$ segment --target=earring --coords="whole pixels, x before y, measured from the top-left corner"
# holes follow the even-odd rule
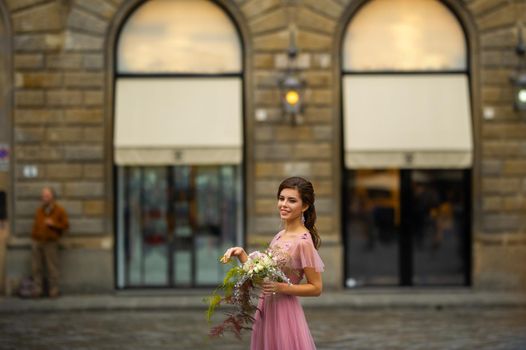
[[[302,224],[306,223],[305,222],[305,217],[303,213],[302,212],[301,219]]]

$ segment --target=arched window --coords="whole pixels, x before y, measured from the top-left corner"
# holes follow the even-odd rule
[[[402,284],[466,284],[468,259],[462,250],[468,235],[469,217],[467,209],[469,187],[469,170],[472,164],[472,130],[467,45],[463,28],[451,10],[439,0],[372,0],[366,2],[353,16],[345,31],[342,50],[342,79],[344,146],[344,163],[347,192],[345,205],[349,213],[346,226],[347,258],[347,285]],[[437,250],[435,258],[439,263],[429,262],[427,250]],[[453,206],[466,215],[462,218],[453,214]],[[457,272],[449,274],[445,270]]]
[[[144,3],[132,13],[123,26],[118,38],[116,59],[114,159],[117,167],[118,211],[118,286],[159,286],[186,287],[218,284],[225,270],[216,263],[216,259],[227,246],[241,243],[241,178],[243,146],[242,85],[242,48],[239,34],[234,24],[224,10],[212,1],[200,0],[153,0]]]

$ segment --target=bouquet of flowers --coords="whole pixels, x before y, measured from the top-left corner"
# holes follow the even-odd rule
[[[240,265],[232,261],[233,267],[227,272],[223,282],[208,299],[209,307],[207,313],[207,318],[209,323],[216,308],[222,304],[228,304],[234,306],[234,312],[226,312],[226,318],[218,325],[211,328],[210,333],[211,337],[224,335],[225,331],[231,331],[240,339],[242,329],[251,330],[251,326],[254,321],[253,316],[257,309],[257,303],[259,296],[259,287],[265,279],[288,283],[290,284],[289,278],[285,275],[281,269],[287,261],[287,257],[278,251],[268,249],[263,252],[255,251],[248,255],[248,259],[244,264]],[[223,295],[219,294],[219,290],[223,292]],[[220,261],[225,262],[222,257]]]

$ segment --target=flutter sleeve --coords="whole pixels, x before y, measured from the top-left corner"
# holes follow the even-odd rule
[[[291,267],[294,269],[314,268],[316,272],[324,272],[324,264],[318,252],[315,248],[310,235],[305,235],[299,239],[295,251],[294,249],[293,257],[291,260]]]

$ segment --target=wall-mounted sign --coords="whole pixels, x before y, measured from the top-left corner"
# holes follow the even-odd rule
[[[7,144],[0,144],[0,171],[8,171],[9,167],[9,160],[10,152],[9,145]]]

